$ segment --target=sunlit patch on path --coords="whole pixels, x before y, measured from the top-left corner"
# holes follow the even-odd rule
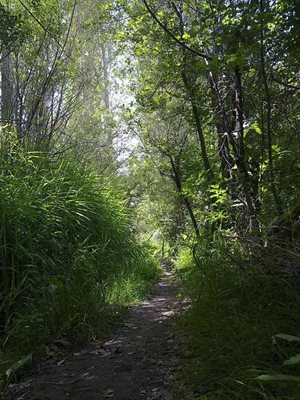
[[[39,374],[28,379],[23,383],[13,386],[5,396],[4,400],[57,400],[70,399],[79,400],[100,400],[104,399],[125,400],[169,400],[173,399],[172,389],[174,377],[178,364],[179,345],[174,334],[174,328],[175,318],[179,310],[177,298],[178,288],[169,282],[169,273],[165,273],[164,279],[154,287],[151,298],[131,309],[127,321],[117,333],[107,341],[98,342],[62,359],[49,361],[41,366]]]

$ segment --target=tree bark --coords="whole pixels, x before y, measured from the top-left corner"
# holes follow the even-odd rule
[[[268,152],[269,170],[270,178],[271,190],[277,210],[278,214],[282,214],[283,210],[282,203],[276,186],[275,179],[274,168],[272,146],[272,127],[271,129],[272,110],[271,97],[268,82],[266,70],[265,59],[264,36],[264,20],[263,15],[265,8],[264,0],[260,0],[261,27],[260,38],[260,55],[261,73],[264,89],[265,94],[266,110],[266,122],[267,144]]]
[[[200,115],[200,111],[197,105],[195,97],[191,87],[185,70],[183,70],[182,73],[182,79],[187,93],[191,104],[197,134],[200,145],[202,161],[208,178],[211,183],[214,179],[214,174],[208,157],[206,144],[202,128],[201,120]],[[184,68],[185,69],[185,65]]]
[[[236,117],[236,131],[238,136],[237,139],[238,143],[237,148],[236,162],[238,170],[241,175],[242,179],[241,183],[243,188],[249,216],[250,230],[257,227],[257,217],[259,205],[258,200],[258,180],[254,180],[249,173],[249,169],[246,158],[244,143],[244,114],[243,93],[241,75],[240,69],[236,67],[234,72],[235,84],[235,95]]]
[[[12,58],[11,54],[5,55],[1,64],[1,123],[3,126],[8,125],[12,125],[14,121],[14,108],[15,110],[14,102],[15,98],[14,93],[14,88],[12,68]]]

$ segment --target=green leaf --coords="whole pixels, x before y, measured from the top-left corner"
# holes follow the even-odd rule
[[[291,375],[261,375],[257,377],[256,376],[255,380],[264,381],[288,381],[299,382],[300,384],[300,377],[295,376]]]
[[[296,354],[298,355],[293,356],[287,360],[284,361],[283,365],[295,365],[299,363],[300,363],[300,354]]]
[[[262,132],[260,127],[257,122],[255,122],[250,125],[250,126],[245,129],[245,135],[246,135],[250,132],[252,131],[253,133],[253,131],[259,135],[261,135]]]
[[[185,32],[182,36],[183,38],[188,40],[189,39],[191,38],[190,34],[186,33]]]
[[[289,342],[300,342],[300,337],[295,336],[286,334],[277,334],[276,333],[275,338],[278,338],[283,339]]]
[[[32,353],[31,353],[14,363],[6,372],[6,376],[8,381],[12,375],[16,373],[19,369],[23,368],[28,362],[32,361]]]
[[[281,148],[277,145],[272,145],[272,151],[276,153],[280,152]]]

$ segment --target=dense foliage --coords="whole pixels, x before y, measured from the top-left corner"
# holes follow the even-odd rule
[[[289,365],[281,365],[297,351],[297,345],[289,349],[284,340],[275,338],[276,333],[298,335],[299,216],[299,57],[297,48],[299,27],[299,8],[295,1],[208,1],[188,0],[163,2],[142,0],[122,2],[130,21],[119,32],[118,39],[136,61],[127,63],[126,73],[132,75],[132,88],[137,103],[128,112],[131,130],[137,133],[141,143],[139,159],[132,159],[131,172],[138,171],[132,180],[133,192],[141,197],[137,211],[142,220],[149,221],[149,203],[154,221],[160,220],[159,226],[152,223],[147,225],[179,265],[184,261],[188,272],[183,274],[185,292],[191,299],[192,307],[185,320],[189,358],[181,387],[192,387],[192,393],[182,391],[181,396],[203,399],[297,398],[299,377],[298,358],[294,357]],[[149,178],[156,183],[156,190],[152,190]]]
[[[126,10],[132,17],[128,25],[125,38],[131,37],[131,50],[138,60],[136,70],[138,74],[137,91],[137,109],[134,114],[134,122],[142,129],[144,145],[155,150],[156,163],[160,165],[158,158],[168,164],[168,169],[188,213],[197,236],[197,225],[203,225],[207,220],[232,231],[261,233],[276,216],[292,211],[297,220],[299,184],[298,122],[297,51],[293,44],[296,39],[298,8],[284,1],[268,2],[187,1],[171,2],[164,4],[144,1],[131,4]],[[163,165],[159,172],[167,173]],[[290,42],[284,49],[283,42]]]
[[[286,360],[298,353],[300,346],[275,336],[280,333],[298,333],[299,321],[298,317],[300,304],[298,283],[287,279],[263,274],[258,263],[246,266],[243,258],[237,266],[229,257],[222,241],[216,239],[213,246],[208,246],[204,238],[202,244],[198,247],[194,258],[189,248],[183,248],[177,262],[178,273],[182,280],[185,295],[190,297],[192,307],[181,323],[181,329],[186,332],[186,358],[183,363],[185,371],[178,378],[182,387],[180,395],[184,398],[192,395],[197,399],[297,399],[299,395],[299,387],[297,383],[299,372],[298,361],[286,365]]]
[[[43,344],[63,335],[69,341],[80,341],[93,338],[101,332],[105,331],[112,318],[126,305],[137,301],[149,290],[149,283],[156,278],[156,263],[136,242],[129,228],[129,215],[122,204],[117,198],[117,193],[101,178],[87,168],[76,164],[72,159],[49,158],[47,154],[26,151],[14,144],[10,149],[2,148],[0,201],[1,227],[0,237],[1,271],[0,289],[1,293],[1,369],[6,373],[16,359],[22,360],[27,354],[39,352]],[[108,309],[107,304],[113,304],[115,308]]]
[[[31,332],[40,332],[39,344],[62,334],[81,337],[94,335],[100,309],[103,317],[106,302],[124,306],[140,297],[155,274],[155,268],[137,240],[177,265],[184,291],[192,305],[185,318],[189,359],[179,380],[184,389],[182,396],[204,399],[297,399],[299,377],[299,355],[283,363],[297,352],[299,313],[300,185],[299,142],[299,62],[300,8],[298,2],[290,0],[116,0],[94,1],[0,1],[1,134],[5,139],[2,145],[0,202],[2,275],[0,305],[3,349],[11,349],[13,340],[21,344],[17,355],[27,362],[32,351],[30,342]]]

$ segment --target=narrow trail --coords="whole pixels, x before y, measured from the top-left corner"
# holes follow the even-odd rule
[[[103,400],[107,399],[120,400],[173,400],[172,386],[178,363],[180,345],[174,331],[175,318],[180,311],[179,303],[177,299],[178,287],[170,282],[170,273],[165,272],[161,281],[155,285],[150,299],[131,309],[127,321],[109,341],[93,343],[78,353],[74,353],[62,359],[53,361],[49,360],[42,365],[38,374],[27,379],[20,384],[12,385],[8,392],[1,398],[5,400]]]

